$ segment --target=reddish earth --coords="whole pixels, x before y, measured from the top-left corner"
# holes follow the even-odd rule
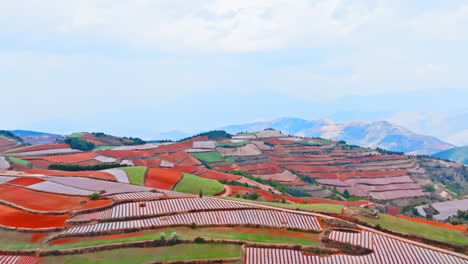
[[[279,181],[279,183],[283,185],[298,186],[309,185],[309,184],[304,182],[300,180],[296,180],[298,181]]]
[[[60,215],[45,215],[35,214],[23,211],[6,206],[0,204],[0,225],[11,227],[26,228],[40,228],[59,227],[63,227],[65,222],[68,218],[68,214]]]
[[[300,172],[337,172],[343,170],[343,167],[333,166],[317,166],[297,165],[288,165],[288,168],[295,171]]]
[[[106,145],[100,141],[93,139],[83,139],[86,141],[92,143],[96,146],[99,146]]]
[[[111,174],[106,172],[100,171],[68,171],[50,170],[32,169],[28,169],[30,170],[25,170],[26,173],[35,174],[42,174],[52,176],[71,176],[69,177],[76,176],[100,179],[105,180],[116,181],[115,177]]]
[[[174,161],[174,163],[183,164],[181,165],[192,166],[199,165],[202,163],[188,153],[183,151],[178,151],[180,152],[176,152],[169,155]]]
[[[97,153],[101,155],[113,157],[119,159],[125,159],[123,158],[129,159],[136,158],[134,159],[144,158],[148,158],[152,156],[154,152],[154,150],[118,150],[109,149],[105,150],[101,150],[97,152]]]
[[[23,159],[29,160],[30,159],[40,159],[48,161],[54,163],[76,163],[92,159],[98,155],[94,152],[88,152],[84,153],[71,154],[61,155],[52,156],[32,157],[24,157]]]
[[[173,169],[163,168],[148,168],[145,177],[145,186],[162,189],[171,190],[176,183],[178,182],[182,175],[181,172]]]
[[[194,174],[198,171],[199,167],[193,166],[186,166],[175,164],[176,165],[172,168],[174,169],[182,172]]]
[[[212,170],[208,170],[205,172],[200,174],[198,173],[194,173],[197,175],[204,178],[214,179],[219,181],[220,180],[236,180],[240,178],[242,176],[230,174],[216,171]]]
[[[22,148],[18,149],[8,152],[9,153],[17,153],[35,151],[51,149],[54,149],[69,148],[71,147],[67,144],[44,144],[42,145],[38,145],[27,147]]]
[[[135,233],[129,233],[125,234],[109,235],[103,236],[89,237],[69,238],[62,238],[51,242],[50,245],[64,244],[80,242],[87,241],[101,240],[108,239],[115,239],[131,237],[135,237],[143,234],[142,232],[139,232]]]
[[[17,178],[7,182],[9,184],[23,186],[27,186],[38,183],[43,182],[44,180],[40,178],[32,177],[19,177]]]
[[[103,162],[93,159],[89,160],[83,161],[76,163],[77,164],[83,166],[88,166],[102,164]]]
[[[30,159],[32,160],[27,160],[34,166],[32,167],[45,168],[49,168],[47,167],[53,163],[45,160],[39,159]],[[26,166],[24,169],[28,169]]]
[[[283,140],[276,138],[268,138],[263,140],[266,142],[268,142],[275,145],[281,145],[285,144],[286,145],[290,145],[294,143],[294,142],[287,140]]]
[[[389,176],[387,177],[396,176],[402,176],[407,174],[407,170],[405,169],[402,169],[398,170],[375,171],[369,171],[355,172],[357,171],[349,172],[327,173],[302,173],[306,176],[314,177],[315,178],[338,179],[343,181],[349,178],[379,178]]]
[[[29,189],[1,184],[0,187],[0,200],[6,201],[15,205],[33,210],[42,211],[65,211],[80,210],[92,208],[96,208],[111,204],[110,200],[90,200],[87,198],[47,193],[43,192],[35,191]],[[83,200],[87,203],[82,204]]]
[[[402,208],[388,205],[386,206],[387,210],[387,214],[394,215],[395,215],[401,212]]]
[[[280,201],[283,199],[290,202],[297,203],[304,203],[305,201],[303,198],[288,196],[275,195],[263,190],[252,188],[240,186],[230,185],[228,185],[231,193],[228,195],[233,196],[240,192],[255,192],[261,196],[262,196],[263,200],[266,201]]]
[[[137,159],[133,160],[132,161],[135,166],[158,167],[159,167],[161,163],[161,160],[159,159],[155,159],[139,160],[135,160]]]
[[[274,174],[283,172],[284,170],[283,168],[278,166],[274,166],[274,167],[259,169],[246,171],[249,173],[252,174]]]
[[[222,171],[229,170],[227,171],[234,170],[239,170],[239,166],[238,165],[233,163],[234,164],[230,164],[221,166],[214,166],[213,169]]]
[[[247,171],[263,169],[267,169],[273,167],[277,167],[278,165],[278,163],[274,161],[270,161],[270,162],[254,164],[253,165],[241,166],[240,165],[239,170]]]
[[[396,215],[396,217],[397,217],[408,220],[425,224],[441,227],[443,228],[455,230],[467,233],[468,231],[468,227],[465,225],[453,225],[448,223],[444,223],[435,221],[425,220],[427,219],[414,218],[400,215]]]
[[[50,234],[48,233],[31,233],[31,237],[30,242],[34,243],[37,242],[43,238],[47,237]]]

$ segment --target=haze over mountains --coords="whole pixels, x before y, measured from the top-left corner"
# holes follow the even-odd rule
[[[344,140],[350,144],[374,148],[378,147],[394,151],[398,151],[410,154],[430,154],[452,148],[454,145],[443,141],[435,137],[417,134],[399,125],[387,121],[365,122],[335,122],[328,120],[306,120],[298,118],[281,118],[269,121],[260,121],[243,124],[226,126],[222,128],[230,133],[258,131],[267,128],[272,128],[281,131],[286,134],[308,137],[319,137],[337,140]]]

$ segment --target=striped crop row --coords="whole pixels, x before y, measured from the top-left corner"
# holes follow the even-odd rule
[[[199,210],[235,209],[242,208],[248,208],[252,206],[234,202],[209,198],[181,198],[179,199],[169,199],[140,202],[134,202],[116,205],[110,209],[96,213],[84,214],[75,216],[71,221],[84,221],[98,219],[119,218],[123,218],[143,216],[160,215],[175,212],[181,212]]]
[[[39,257],[31,256],[26,256],[8,255],[0,255],[0,264],[35,264],[39,263],[40,258]]]
[[[189,225],[193,223],[200,225],[259,225],[279,227],[285,227],[312,230],[321,230],[321,227],[316,217],[307,215],[297,214],[280,211],[253,209],[247,209],[245,210],[215,211],[187,213],[169,216],[164,216],[138,220],[109,222],[93,224],[82,226],[73,227],[64,232],[69,234],[93,232],[100,232],[114,230],[120,230],[140,228],[152,228],[175,225]]]
[[[126,193],[113,195],[109,196],[113,201],[117,201],[134,200],[139,200],[152,199],[160,197],[163,197],[164,195],[163,193],[149,192],[135,192],[131,193]]]

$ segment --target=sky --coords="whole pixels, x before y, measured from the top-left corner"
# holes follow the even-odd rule
[[[100,131],[116,135],[154,138],[168,131],[198,132],[233,124],[288,116],[309,119],[328,119],[336,121],[364,121],[389,120],[419,133],[436,136],[456,145],[468,145],[468,2],[464,0],[375,0],[108,0],[17,0],[0,2],[0,69],[1,129],[28,129],[64,134],[80,131]]]

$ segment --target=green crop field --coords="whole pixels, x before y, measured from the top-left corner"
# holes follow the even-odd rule
[[[24,160],[14,157],[7,157],[7,160],[12,163],[15,164],[25,165],[29,165],[31,163],[28,161]]]
[[[179,260],[207,259],[241,257],[241,248],[239,245],[223,244],[179,244],[171,246],[148,248],[126,248],[74,255],[60,256],[50,256],[41,258],[41,264],[57,263],[76,264],[88,264],[107,263],[132,264],[149,263],[158,261]]]
[[[385,214],[380,214],[378,219],[373,219],[361,216],[357,217],[360,220],[375,225],[379,224],[381,227],[399,232],[413,234],[422,236],[431,239],[447,242],[464,245],[468,245],[468,240],[466,236],[461,232],[456,230],[452,230],[444,228],[412,221]]]
[[[215,180],[203,178],[192,174],[184,173],[182,179],[174,186],[173,190],[178,192],[194,194],[199,194],[200,190],[202,191],[204,195],[213,195],[220,192],[224,190],[224,186],[222,184]]]
[[[124,167],[118,168],[123,170],[127,173],[130,183],[132,184],[144,186],[144,179],[147,168],[148,167],[140,166],[132,166],[130,167]]]
[[[320,245],[320,235],[315,233],[311,233],[283,230],[270,230],[259,228],[234,228],[216,227],[204,228],[174,227],[142,232],[143,234],[136,236],[111,239],[85,238],[84,241],[47,246],[48,249],[64,249],[85,247],[117,243],[137,241],[159,240],[163,233],[166,239],[170,237],[172,233],[176,232],[181,239],[194,239],[197,237],[201,237],[205,239],[226,239],[266,243],[282,243],[291,244],[316,245]]]
[[[77,133],[73,133],[67,137],[71,137],[78,138],[83,136],[87,133],[84,132],[75,132]]]
[[[191,153],[192,155],[193,156],[198,159],[205,162],[221,162],[226,160],[217,152],[213,151],[214,152],[205,152],[195,153]]]

